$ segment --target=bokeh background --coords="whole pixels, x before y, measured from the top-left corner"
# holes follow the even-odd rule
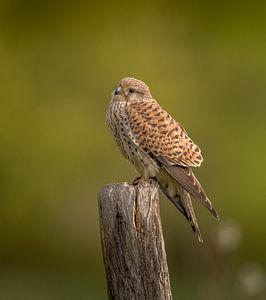
[[[202,246],[192,233],[190,227],[167,199],[161,195],[161,212],[174,299],[265,299],[266,236],[265,141],[266,119],[266,36],[265,5],[256,2],[174,1],[112,1],[108,2],[62,1],[0,0],[0,183],[0,299],[16,300],[24,299],[47,300],[106,299],[105,278],[101,252],[98,222],[97,194],[103,185],[111,182],[132,181],[136,174],[129,164],[122,157],[112,139],[105,122],[105,115],[112,89],[121,78],[132,75],[148,83],[156,99],[182,124],[201,147],[205,158],[204,164],[196,173],[220,213],[221,221],[217,222],[202,206],[194,204],[205,242]]]

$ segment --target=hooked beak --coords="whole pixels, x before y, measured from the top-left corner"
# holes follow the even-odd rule
[[[115,88],[114,95],[117,95],[122,93],[122,88],[123,87],[119,86]]]

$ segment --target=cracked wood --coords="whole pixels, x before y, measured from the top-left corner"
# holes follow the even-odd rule
[[[135,186],[125,183],[106,185],[100,192],[98,197],[102,248],[106,274],[108,294],[109,299],[122,300],[150,300],[157,299],[168,300],[172,299],[170,286],[170,282],[163,237],[160,217],[159,204],[159,193],[157,183],[151,179],[150,183],[141,181]]]

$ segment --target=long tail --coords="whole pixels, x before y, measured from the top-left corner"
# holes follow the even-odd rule
[[[169,177],[170,176],[164,173],[165,172],[160,172],[158,176],[156,177],[159,184],[162,190],[169,199],[185,217],[187,219],[196,235],[197,235],[199,242],[204,242],[203,241],[197,220],[194,211],[190,195],[182,186],[178,184]]]
[[[179,184],[188,192],[194,197],[200,201],[219,221],[219,216],[217,211],[216,210],[213,206],[211,202],[208,198],[201,185],[193,173],[191,168],[189,166],[188,168],[177,166],[171,166],[167,167],[164,167],[164,171],[176,182]]]

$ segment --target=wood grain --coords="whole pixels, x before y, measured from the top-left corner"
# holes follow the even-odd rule
[[[98,195],[101,238],[103,255],[106,274],[108,294],[109,299],[122,300],[133,300],[172,299],[167,261],[161,224],[159,206],[159,190],[156,182],[152,180],[150,183],[141,181],[135,186],[126,183],[110,184],[104,187]]]

